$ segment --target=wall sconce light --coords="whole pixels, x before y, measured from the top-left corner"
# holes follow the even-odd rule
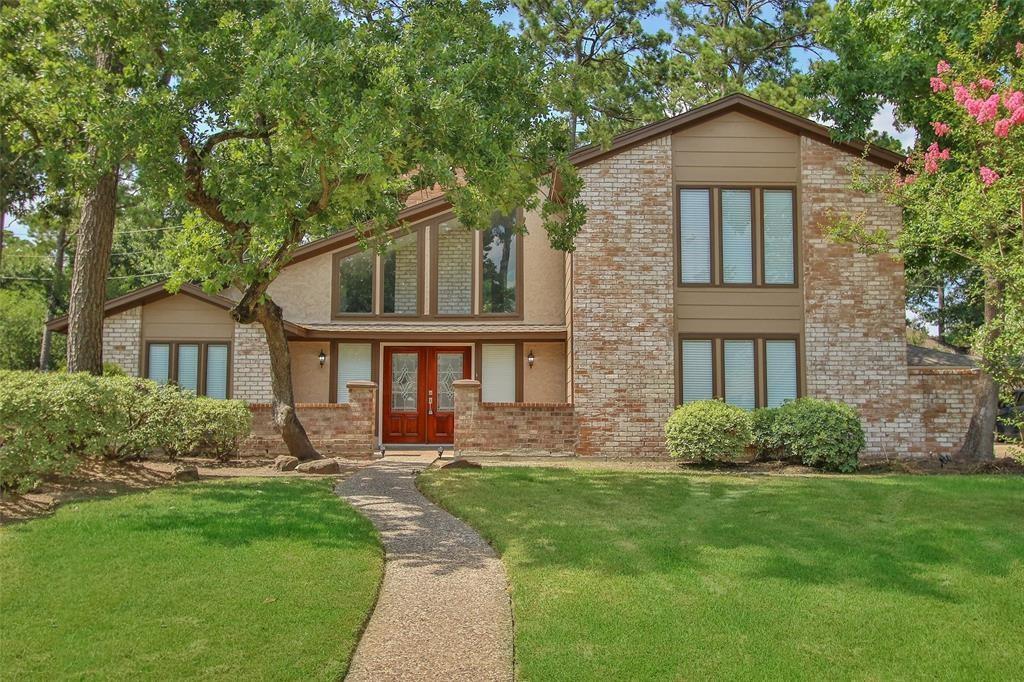
[[[527,359],[528,364],[531,369],[533,368],[535,361],[535,356],[533,350],[531,349],[528,354]]]
[[[326,357],[325,353],[323,349],[321,349],[318,356],[319,364],[322,369],[325,365]]]

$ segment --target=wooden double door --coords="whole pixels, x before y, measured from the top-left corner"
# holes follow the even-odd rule
[[[395,347],[385,346],[383,359],[382,380],[382,441],[386,444],[451,444],[454,440],[454,381],[471,377],[472,348],[468,347]]]

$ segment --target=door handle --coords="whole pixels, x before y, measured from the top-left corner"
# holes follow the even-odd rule
[[[432,406],[433,398],[433,391],[428,389],[428,407],[427,416],[433,416]]]

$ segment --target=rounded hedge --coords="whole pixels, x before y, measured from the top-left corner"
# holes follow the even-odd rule
[[[760,436],[759,448],[763,445],[781,449],[785,455],[797,457],[806,465],[833,471],[848,472],[856,470],[858,463],[858,456],[865,443],[865,438],[859,415],[854,408],[844,403],[810,398],[799,398],[774,409],[774,414],[763,419],[771,422],[768,437]]]
[[[671,457],[712,462],[728,462],[742,459],[752,438],[749,413],[740,408],[729,405],[720,400],[694,401],[677,408],[670,417],[665,426],[666,443]]]

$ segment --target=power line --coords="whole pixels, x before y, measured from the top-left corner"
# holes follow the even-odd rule
[[[169,272],[163,272],[161,273],[147,273],[107,277],[106,280],[111,280],[135,278],[141,278],[155,276],[167,276],[173,273]],[[48,282],[52,280],[52,278],[43,278],[21,277],[0,275],[0,280],[25,281],[37,281]]]

